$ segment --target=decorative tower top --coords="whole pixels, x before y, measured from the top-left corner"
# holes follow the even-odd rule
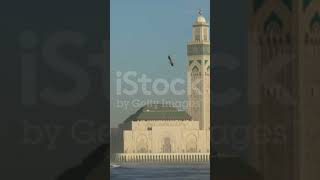
[[[192,43],[204,43],[208,44],[209,42],[209,25],[206,21],[205,17],[202,14],[202,9],[199,9],[197,18],[193,24],[193,36]]]
[[[202,14],[202,9],[200,8],[198,12],[198,16],[194,24],[195,25],[201,25],[199,24],[204,25],[208,25],[206,22],[206,20]]]

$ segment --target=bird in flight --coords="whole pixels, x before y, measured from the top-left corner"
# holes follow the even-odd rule
[[[168,55],[168,59],[171,66],[173,67],[174,65],[173,59],[172,59],[171,55]]]

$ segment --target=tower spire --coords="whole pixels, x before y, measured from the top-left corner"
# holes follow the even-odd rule
[[[201,17],[202,14],[202,10],[203,9],[199,8],[198,13]]]

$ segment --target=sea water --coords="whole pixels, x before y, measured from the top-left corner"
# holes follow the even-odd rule
[[[132,164],[120,164],[120,167],[110,168],[111,176],[111,180],[210,180],[210,164],[136,164],[130,163]]]

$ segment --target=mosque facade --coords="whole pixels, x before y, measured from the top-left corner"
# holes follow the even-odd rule
[[[119,129],[121,130],[123,143],[121,147],[122,152],[116,154],[116,159],[120,161],[210,161],[210,50],[209,25],[200,12],[192,27],[192,39],[187,45],[187,51],[188,59],[186,64],[187,70],[187,81],[188,107],[187,111],[180,111],[176,108],[161,104],[150,104],[140,108],[136,113],[132,115],[120,125]]]

